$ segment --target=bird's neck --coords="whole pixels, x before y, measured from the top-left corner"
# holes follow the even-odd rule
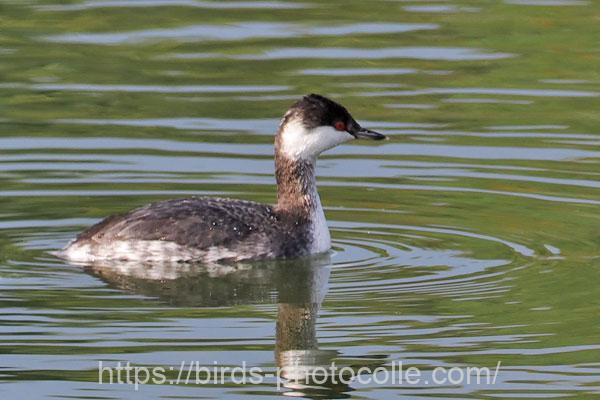
[[[277,209],[281,212],[289,215],[308,218],[317,213],[322,213],[322,210],[316,186],[315,167],[316,159],[292,159],[283,154],[276,154],[275,160],[277,187]]]
[[[275,145],[275,161],[278,195],[276,209],[280,217],[289,224],[310,226],[310,253],[321,253],[327,251],[331,245],[330,235],[324,213],[317,190],[315,173],[316,157],[310,157],[294,156],[294,152],[282,151],[281,140],[281,134],[277,134]]]

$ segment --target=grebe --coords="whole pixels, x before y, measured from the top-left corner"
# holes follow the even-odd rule
[[[293,104],[281,120],[275,138],[275,170],[277,185],[277,202],[274,206],[236,199],[196,197],[156,202],[123,214],[110,216],[82,232],[57,255],[72,261],[86,263],[102,260],[201,262],[236,261],[278,258],[292,258],[325,252],[330,249],[330,236],[316,186],[315,167],[317,156],[324,151],[355,138],[379,140],[384,139],[384,135],[361,127],[343,106],[321,95],[309,94]]]

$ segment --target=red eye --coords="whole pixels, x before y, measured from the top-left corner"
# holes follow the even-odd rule
[[[334,126],[336,130],[341,131],[345,131],[346,129],[346,125],[345,123],[341,121],[337,121]]]

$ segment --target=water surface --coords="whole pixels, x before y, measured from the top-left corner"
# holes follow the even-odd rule
[[[309,398],[586,398],[600,395],[600,182],[600,54],[598,50],[600,10],[596,2],[572,0],[426,2],[412,1],[164,1],[160,0],[4,1],[0,1],[0,389],[1,398],[270,398],[287,394]],[[275,201],[271,137],[283,112],[299,95],[319,92],[343,102],[363,125],[387,134],[391,140],[381,143],[357,142],[329,151],[318,164],[320,193],[331,228],[334,249],[328,258],[219,268],[163,265],[71,266],[47,253],[65,245],[77,232],[105,216],[157,200],[194,195],[228,196],[266,202]],[[363,383],[279,386],[272,376],[259,384],[159,385],[98,385],[98,361],[178,368],[181,362],[197,361],[203,366],[255,366],[270,374],[280,367],[329,365],[390,368],[395,363],[419,367],[429,378],[435,367],[501,366],[495,385]],[[288,368],[288,379],[302,371]]]

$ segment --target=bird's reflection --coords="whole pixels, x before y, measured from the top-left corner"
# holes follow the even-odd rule
[[[276,329],[275,359],[285,388],[284,394],[312,398],[344,398],[353,389],[333,375],[312,374],[316,371],[325,371],[339,354],[336,350],[320,350],[317,341],[316,323],[321,304],[327,292],[331,266],[329,256],[290,261],[272,261],[261,263],[212,266],[187,264],[154,264],[150,265],[126,263],[89,265],[84,268],[110,285],[139,294],[158,298],[162,301],[178,306],[209,307],[278,302]],[[371,359],[370,366],[376,360]]]

